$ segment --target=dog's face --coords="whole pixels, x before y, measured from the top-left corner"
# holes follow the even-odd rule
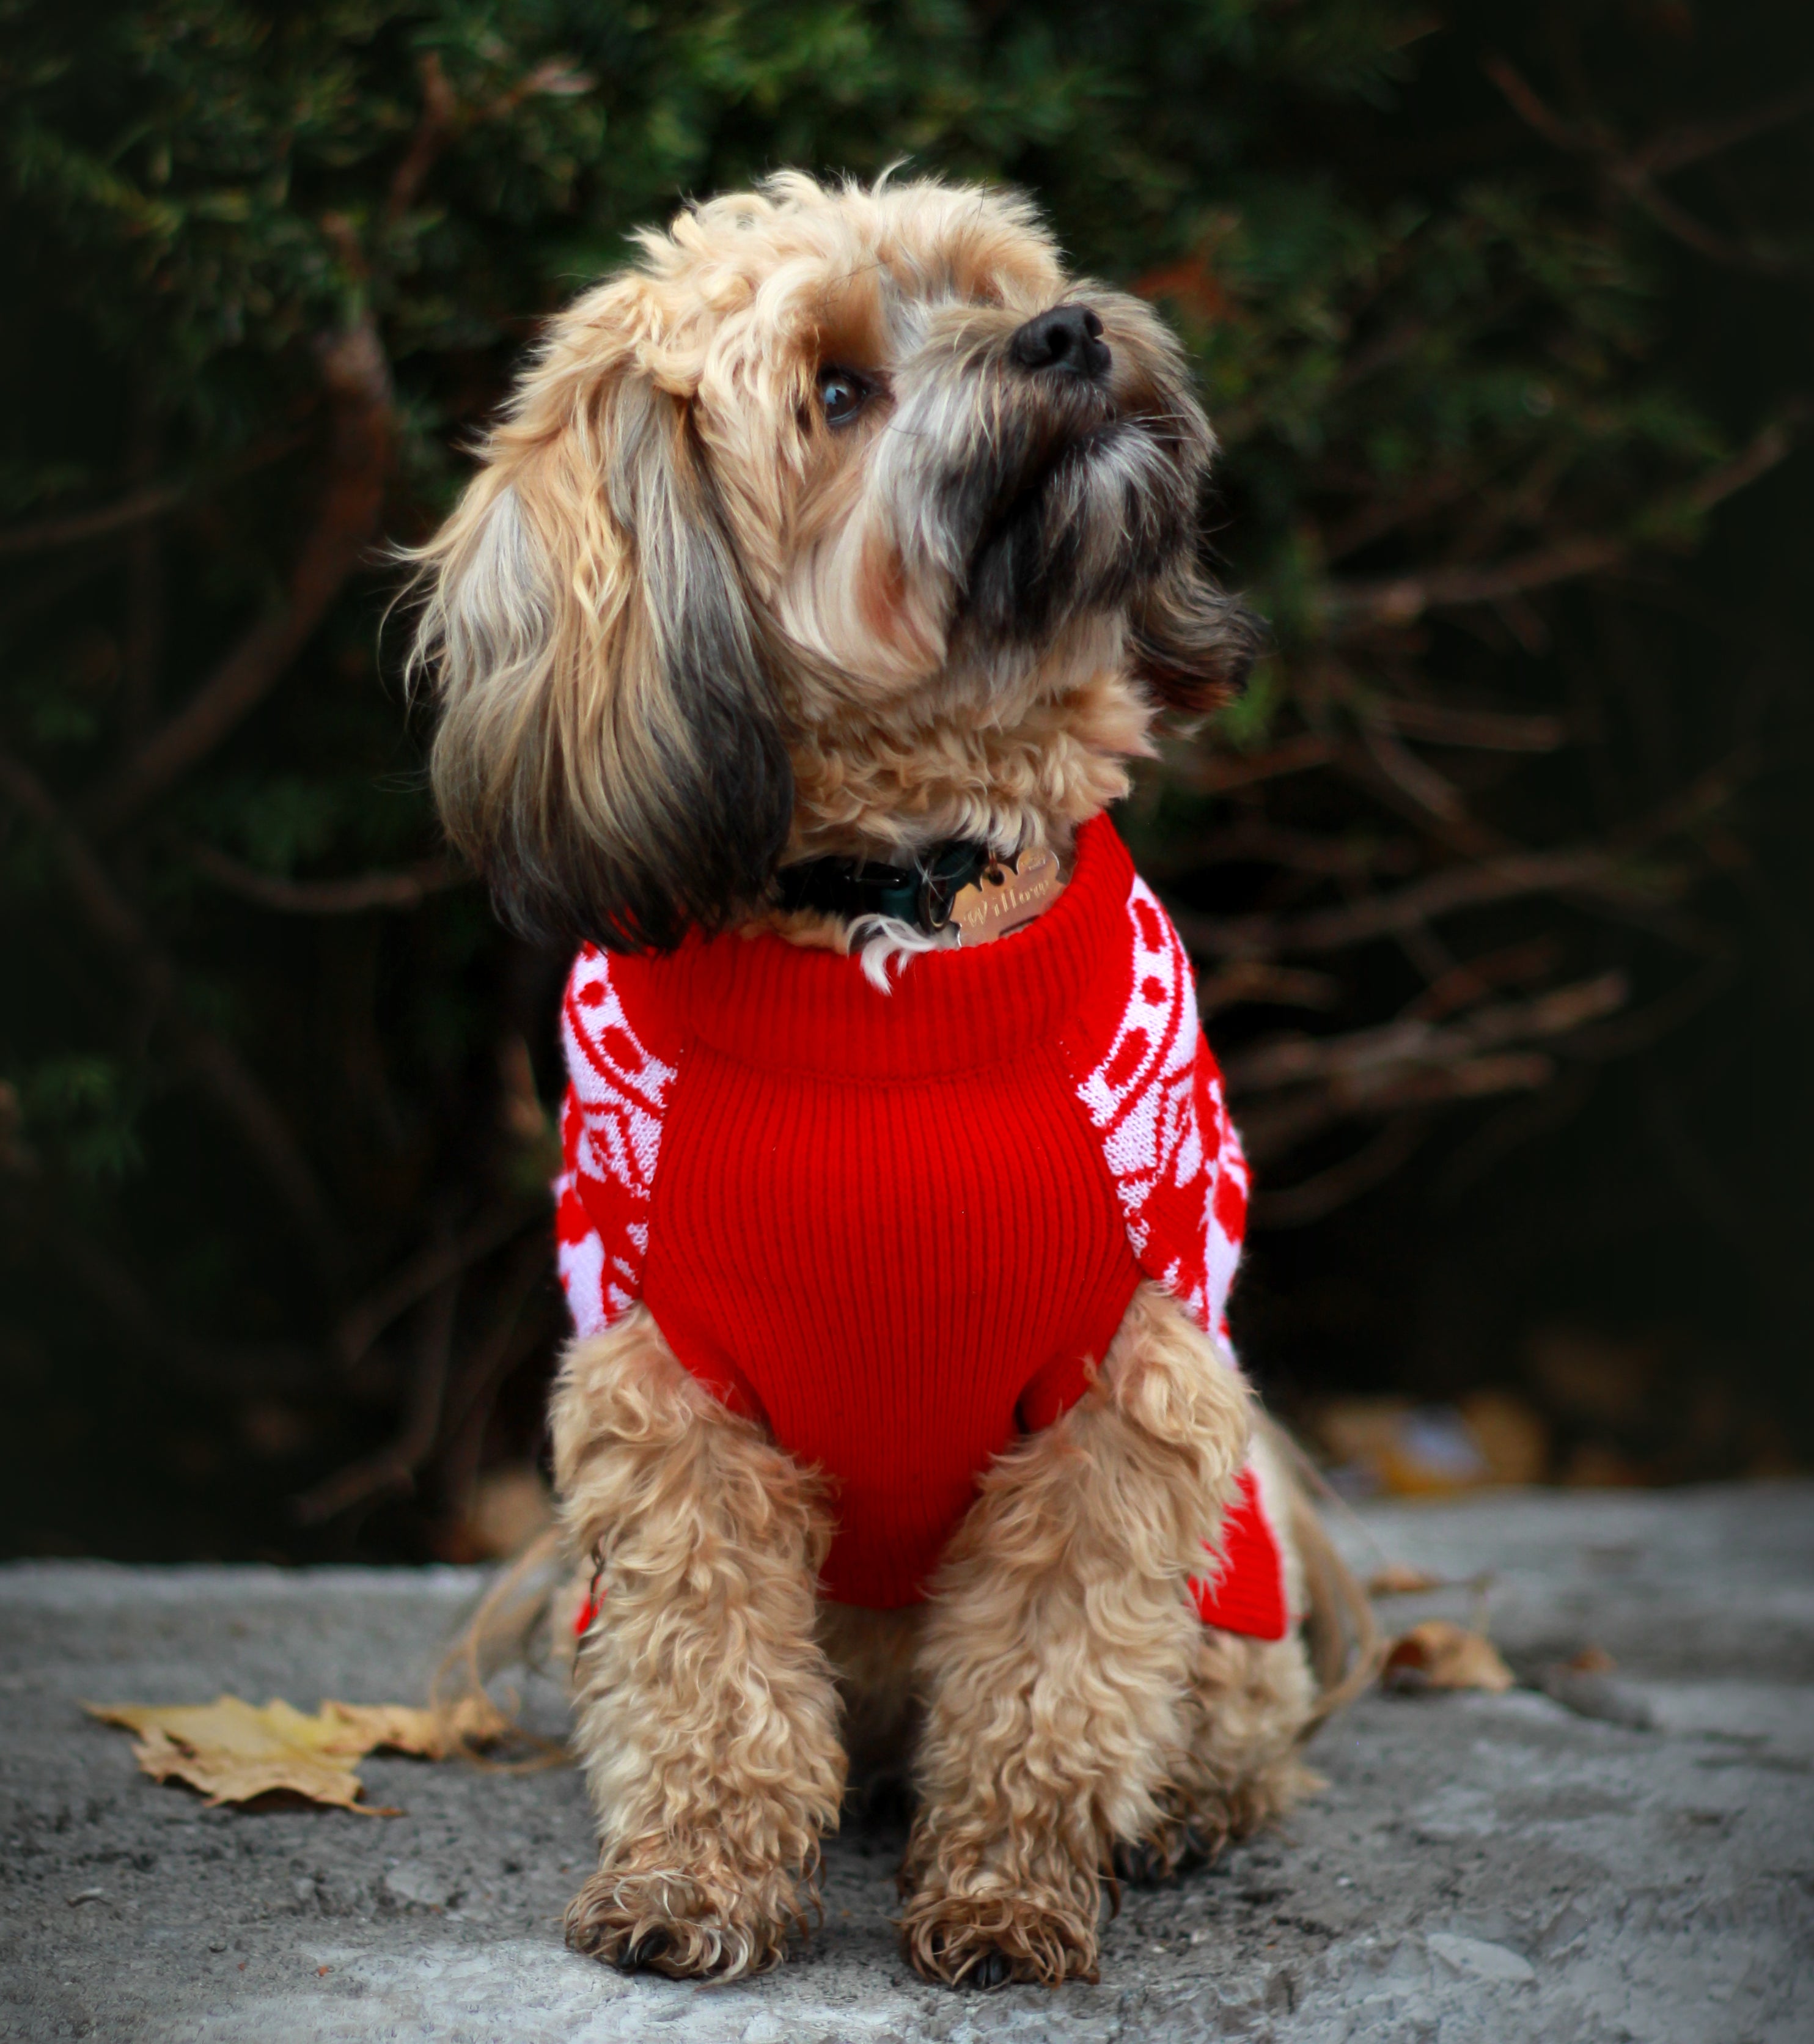
[[[1013,196],[923,182],[833,190],[790,175],[754,194],[713,201],[643,240],[642,263],[582,298],[553,325],[459,509],[426,555],[435,571],[419,645],[444,700],[433,772],[446,822],[520,925],[622,947],[673,945],[690,926],[713,929],[760,900],[790,834],[811,836],[826,786],[859,758],[887,754],[906,809],[933,816],[928,786],[978,729],[1009,732],[1105,674],[1136,682],[1149,699],[1201,708],[1220,697],[1251,657],[1251,624],[1198,570],[1196,515],[1213,444],[1172,336],[1139,300],[1069,281],[1029,207]],[[970,805],[986,830],[1005,827],[984,791]]]

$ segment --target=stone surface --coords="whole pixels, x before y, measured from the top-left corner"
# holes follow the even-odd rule
[[[1439,1508],[1371,1509],[1343,1537],[1363,1569],[1378,1549],[1454,1577],[1493,1574],[1478,1600],[1524,1686],[1505,1696],[1371,1696],[1325,1734],[1314,1752],[1330,1787],[1289,1825],[1170,1889],[1130,1894],[1106,1933],[1101,1985],[977,1996],[930,1988],[903,1968],[890,1924],[899,1827],[853,1823],[828,1849],[825,1928],[805,1955],[757,1982],[709,1988],[617,1977],[563,1950],[559,1916],[590,1860],[588,1815],[571,1770],[521,1776],[376,1759],[364,1768],[370,1798],[406,1809],[391,1820],[298,1809],[237,1815],[136,1776],[125,1736],[84,1719],[79,1700],[198,1701],[227,1688],[252,1699],[410,1700],[475,1586],[467,1573],[130,1570],[76,1563],[1,1568],[0,2038],[298,2044],[355,2039],[821,2044],[821,2040],[1273,2038],[1282,2044],[1516,2044],[1520,2042],[1800,2044],[1814,2033],[1814,1485],[1671,1493],[1505,1496]],[[1384,1606],[1388,1623],[1470,1614],[1476,1593],[1455,1590]],[[1616,1657],[1616,1672],[1591,1679],[1538,1687],[1546,1669],[1591,1645]]]

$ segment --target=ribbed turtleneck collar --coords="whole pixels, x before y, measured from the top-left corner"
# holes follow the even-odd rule
[[[978,947],[913,955],[882,994],[865,978],[857,958],[790,943],[774,933],[729,934],[685,945],[670,958],[649,961],[651,980],[673,1026],[751,1066],[855,1078],[910,1078],[995,1063],[1029,1046],[1050,1043],[1076,1009],[1106,944],[1123,943],[1132,863],[1107,816],[1097,816],[1078,831],[1073,876],[1055,905],[1024,929]]]

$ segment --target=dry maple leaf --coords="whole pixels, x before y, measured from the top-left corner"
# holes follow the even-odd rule
[[[507,1720],[475,1698],[445,1716],[403,1706],[353,1706],[329,1701],[312,1717],[275,1698],[262,1709],[225,1693],[209,1705],[168,1707],[86,1704],[90,1716],[135,1732],[134,1755],[143,1771],[156,1781],[180,1779],[205,1793],[211,1806],[244,1803],[271,1792],[293,1792],[318,1804],[374,1815],[402,1812],[359,1802],[363,1787],[352,1763],[379,1747],[439,1759],[462,1743],[485,1744],[508,1730]]]
[[[1492,1643],[1483,1635],[1445,1620],[1432,1619],[1416,1625],[1392,1642],[1384,1662],[1382,1680],[1385,1687],[1475,1689],[1501,1693],[1514,1686],[1514,1677]]]
[[[460,1751],[491,1745],[512,1731],[512,1723],[485,1697],[476,1694],[463,1698],[450,1710],[437,1712],[400,1705],[354,1705],[333,1701],[323,1702],[321,1714],[346,1726],[348,1734],[363,1740],[359,1751],[384,1750],[438,1762]]]

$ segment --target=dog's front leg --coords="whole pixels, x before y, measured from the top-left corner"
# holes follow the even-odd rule
[[[728,1412],[688,1374],[640,1306],[605,1334],[576,1344],[565,1361],[552,1414],[563,1517],[578,1551],[598,1558],[598,1611],[575,1662],[575,1739],[600,1826],[601,1864],[568,1908],[568,1942],[605,1961],[682,1976],[739,1977],[773,1964],[813,1909],[821,1833],[835,1826],[845,1776],[833,1680],[814,1635],[816,1579],[828,1534],[809,1480],[755,1427]]]
[[[903,1936],[910,1961],[928,1977],[984,1984],[1097,1977],[1101,1870],[1115,1842],[1141,1839],[1159,1828],[1188,1735],[1187,1699],[1200,1623],[1186,1589],[1246,1450],[1251,1420],[1242,1382],[1169,1297],[1143,1285],[1125,1316],[1095,1387],[1055,1426],[1023,1442],[993,1466],[942,1565],[926,1618],[920,1663],[928,1710],[917,1769],[921,1808],[908,1850]]]

